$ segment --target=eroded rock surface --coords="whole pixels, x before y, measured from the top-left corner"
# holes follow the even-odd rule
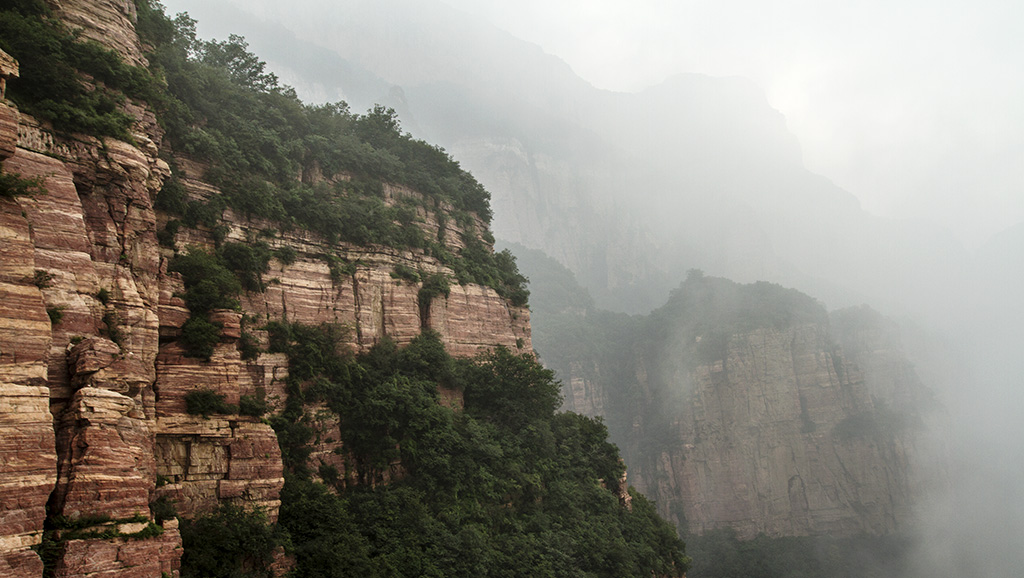
[[[46,503],[56,481],[56,454],[54,448],[53,420],[49,408],[49,392],[45,386],[32,386],[0,383],[0,575],[16,578],[42,576],[43,564],[31,547],[39,543],[42,537]]]
[[[60,18],[74,29],[80,29],[85,37],[98,42],[120,54],[126,61],[134,65],[142,65],[146,63],[138,37],[135,32],[135,24],[137,20],[136,6],[133,0],[62,0],[55,3]]]

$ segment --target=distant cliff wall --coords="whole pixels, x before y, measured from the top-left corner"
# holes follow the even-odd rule
[[[931,430],[944,413],[902,352],[895,325],[867,308],[841,311],[830,318],[807,297],[785,297],[787,290],[765,284],[740,286],[720,279],[688,280],[666,306],[636,324],[631,338],[615,342],[620,352],[594,358],[578,355],[544,357],[563,377],[567,409],[605,417],[629,467],[631,483],[656,501],[662,515],[697,535],[717,528],[734,528],[743,539],[757,536],[889,534],[913,523],[912,507],[929,485],[941,484],[942,472],[934,468],[933,456],[942,449],[931,441]]]

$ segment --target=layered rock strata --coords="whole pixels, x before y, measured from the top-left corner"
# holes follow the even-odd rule
[[[54,448],[53,420],[49,408],[49,395],[46,387],[0,383],[0,479],[0,575],[15,577],[41,576],[43,569],[42,561],[31,548],[40,543],[46,514],[45,505],[56,480],[56,454]]]
[[[145,65],[146,61],[137,35],[134,30],[137,19],[136,6],[134,0],[61,0],[52,4],[56,5],[59,17],[73,29],[80,30],[85,37],[95,41],[118,53],[129,63],[135,65]]]
[[[176,520],[168,520],[162,524],[163,534],[154,538],[127,541],[123,538],[76,540],[65,541],[63,553],[54,570],[54,578],[74,578],[86,576],[90,578],[142,578],[170,576],[177,576],[181,549],[181,539]],[[131,531],[136,528],[124,528]]]
[[[267,334],[258,328],[269,319],[308,324],[331,323],[347,327],[348,347],[361,351],[386,337],[405,344],[426,328],[437,330],[452,354],[465,356],[499,344],[520,351],[531,351],[528,309],[512,306],[490,288],[458,284],[421,307],[418,296],[421,285],[392,277],[397,266],[454,276],[452,270],[421,252],[330,243],[312,234],[295,230],[270,239],[273,248],[291,247],[297,256],[289,265],[273,260],[265,292],[246,294],[240,311],[216,311],[213,320],[221,325],[220,341],[209,361],[186,356],[178,340],[189,313],[180,296],[184,290],[181,277],[166,270],[174,251],[159,246],[156,233],[170,218],[155,211],[153,201],[171,172],[160,156],[162,133],[152,113],[130,101],[123,106],[136,119],[131,142],[59,134],[6,102],[0,102],[0,159],[3,171],[41,180],[45,194],[0,199],[0,575],[39,578],[44,566],[36,550],[43,540],[45,521],[111,517],[104,531],[131,534],[144,530],[122,521],[150,517],[150,505],[161,496],[173,502],[181,516],[200,515],[226,502],[264,509],[271,521],[277,517],[283,480],[281,453],[273,429],[260,419],[241,415],[196,416],[187,414],[185,398],[191,390],[213,390],[235,405],[244,395],[266,400],[271,411],[283,405],[288,362],[284,355],[266,353],[244,361],[238,349],[244,325],[266,348]],[[54,576],[122,577],[176,575],[181,552],[181,537],[172,519],[138,540],[51,532]],[[132,1],[62,2],[57,13],[75,28],[121,53],[130,62],[143,63],[133,25],[135,15]],[[483,238],[487,226],[476,217],[457,226],[444,206],[417,209],[416,225],[457,251],[465,234]],[[274,223],[247,220],[225,210],[228,240],[244,242],[277,227]],[[202,180],[202,164],[180,159],[188,194],[199,200],[220,192]],[[211,231],[182,228],[173,241],[179,249],[214,246]],[[404,187],[385,185],[385,202],[396,203],[419,194]],[[354,265],[341,277],[324,260],[325,253]],[[16,62],[0,53],[0,78],[17,75]],[[331,442],[317,456],[339,456]]]

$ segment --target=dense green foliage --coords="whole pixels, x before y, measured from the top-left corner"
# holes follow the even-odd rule
[[[184,550],[181,561],[181,578],[231,578],[244,576],[248,578],[269,578],[273,575],[270,569],[275,548],[287,545],[287,538],[276,526],[268,525],[265,514],[258,510],[246,510],[237,506],[223,504],[215,513],[190,520],[184,520],[180,527]]]
[[[695,559],[688,574],[688,578],[887,578],[907,575],[906,561],[913,542],[905,538],[896,536],[861,536],[849,538],[815,537],[793,537],[771,538],[761,535],[752,540],[740,541],[732,530],[718,530],[699,536],[687,537],[688,549]]]
[[[243,288],[239,279],[227,266],[223,253],[211,253],[191,247],[187,253],[176,255],[168,267],[168,271],[181,273],[185,284],[186,291],[184,298],[191,315],[182,328],[180,341],[187,355],[209,360],[220,337],[220,326],[210,320],[209,315],[214,309],[239,309],[239,303],[237,298]],[[258,269],[244,271],[242,275],[257,276],[262,271]],[[247,248],[243,245],[243,254]]]
[[[410,283],[416,283],[420,281],[421,277],[420,273],[417,270],[400,263],[395,265],[391,274],[392,278],[404,280]]]
[[[640,576],[681,574],[688,564],[674,531],[656,516],[652,504],[636,495],[632,512],[621,506],[614,491],[623,467],[602,422],[575,414],[557,413],[559,384],[533,358],[499,349],[468,361],[449,358],[436,334],[426,332],[402,349],[386,339],[359,357],[338,349],[339,328],[331,326],[309,327],[276,323],[270,326],[272,347],[290,354],[289,396],[285,413],[272,419],[288,466],[280,523],[290,534],[298,564],[296,576]],[[348,457],[346,472],[308,462],[310,441],[317,437],[304,405],[321,401],[341,418],[338,434]],[[457,412],[439,403],[438,386],[463,390],[466,410]],[[339,493],[333,493],[312,478],[313,469]]]
[[[234,414],[239,412],[239,407],[225,402],[225,396],[209,389],[198,389],[188,392],[185,397],[186,409],[187,413],[194,415],[200,415],[204,417],[214,414]]]
[[[124,64],[117,54],[91,41],[84,41],[55,18],[44,0],[17,0],[0,9],[0,47],[20,62],[20,77],[9,82],[8,97],[24,111],[52,123],[57,130],[128,139],[132,120],[120,107],[126,97],[145,98],[154,94],[148,71]]]
[[[452,266],[460,283],[476,283],[489,286],[495,289],[498,294],[507,299],[515,306],[526,306],[529,296],[529,291],[526,287],[529,280],[519,272],[513,254],[507,250],[496,252],[487,247],[474,237],[464,236],[465,247],[462,251],[462,259],[445,263]]]
[[[265,242],[257,241],[248,243],[225,242],[213,253],[192,246],[184,253],[176,254],[168,266],[168,271],[181,273],[186,291],[183,297],[191,315],[182,328],[181,342],[188,355],[208,360],[220,338],[221,327],[210,320],[209,315],[215,309],[240,309],[238,298],[242,291],[263,291],[265,287],[262,275],[268,271],[272,252]],[[239,346],[244,359],[254,359],[257,353],[250,334],[243,333]]]
[[[403,133],[395,111],[378,106],[364,115],[351,113],[344,103],[315,106],[302,105],[291,89],[282,86],[238,36],[223,42],[197,40],[193,21],[181,15],[171,23],[157,6],[140,1],[140,34],[154,46],[150,57],[155,75],[166,80],[168,93],[155,103],[175,149],[201,158],[213,165],[205,177],[224,191],[224,197],[201,203],[186,200],[180,185],[173,178],[161,194],[158,207],[181,217],[186,224],[216,227],[216,216],[224,203],[246,215],[275,220],[284,228],[299,227],[315,231],[331,242],[342,241],[363,245],[377,244],[423,250],[454,269],[460,282],[486,284],[517,305],[527,304],[526,278],[520,275],[510,254],[495,254],[472,234],[466,234],[466,248],[454,255],[437,240],[429,240],[415,223],[415,201],[407,198],[395,204],[384,203],[383,181],[405,184],[425,195],[424,203],[441,215],[450,202],[457,216],[472,213],[490,221],[489,194],[444,151]],[[321,173],[329,180],[296,176]]]
[[[203,202],[187,199],[176,177],[169,180],[156,205],[190,226],[203,225],[218,233],[220,214],[227,205],[247,216],[277,220],[283,228],[299,227],[318,232],[330,242],[340,241],[417,249],[433,254],[457,271],[458,280],[489,285],[516,304],[525,305],[528,291],[510,256],[496,255],[477,241],[453,256],[438,240],[429,240],[414,222],[417,201],[440,213],[452,206],[456,214],[476,213],[487,223],[491,216],[488,192],[443,150],[404,133],[394,111],[378,105],[363,115],[350,112],[345,102],[311,107],[302,103],[290,88],[283,86],[238,36],[221,42],[197,40],[194,21],[184,15],[170,21],[157,1],[138,0],[138,32],[149,47],[150,70],[124,64],[116,54],[65,29],[42,0],[20,0],[0,10],[0,47],[22,62],[22,77],[11,81],[9,95],[24,111],[52,122],[56,130],[129,139],[132,119],[123,109],[126,98],[145,102],[155,109],[173,148],[211,164],[205,177],[225,194]],[[396,205],[384,203],[382,182],[404,183],[426,196],[422,201],[405,200]],[[31,190],[33,185],[0,173],[0,193],[9,196]],[[160,234],[161,244],[171,247],[178,220],[174,218]]]
[[[183,15],[168,21],[158,3],[140,0],[138,32],[152,47],[150,58],[155,75],[166,80],[168,96],[160,103],[160,116],[178,150],[215,162],[217,170],[213,175],[237,205],[252,214],[281,219],[291,214],[282,198],[301,189],[294,177],[315,167],[329,177],[345,172],[365,178],[371,187],[382,180],[406,184],[433,199],[451,202],[457,209],[474,212],[489,221],[489,194],[443,150],[405,134],[393,110],[378,106],[364,115],[352,114],[344,103],[308,107],[300,102],[292,89],[282,86],[240,38],[232,35],[226,42],[197,40],[194,21]],[[312,194],[308,189],[298,194]]]
[[[256,417],[262,417],[269,409],[266,401],[263,397],[248,395],[242,395],[239,400],[238,413],[242,415],[246,415]]]

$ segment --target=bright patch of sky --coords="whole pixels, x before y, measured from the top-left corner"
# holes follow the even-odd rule
[[[802,143],[805,165],[859,196],[865,209],[880,215],[928,220],[949,227],[969,246],[977,246],[1002,229],[1024,221],[1024,39],[1024,2],[991,0],[965,1],[875,0],[845,2],[728,0],[635,0],[630,2],[595,0],[443,0],[454,7],[473,13],[565,60],[582,77],[597,87],[623,91],[642,90],[679,71],[751,78],[761,86]]]

